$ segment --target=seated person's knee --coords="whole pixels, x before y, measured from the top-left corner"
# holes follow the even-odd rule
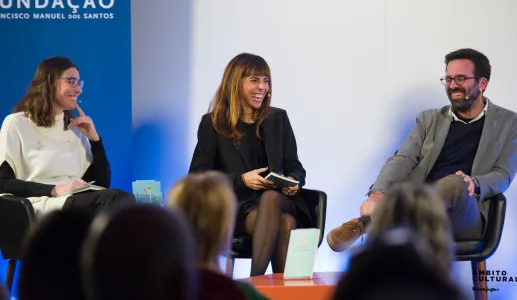
[[[282,194],[275,190],[266,190],[260,198],[259,203],[260,206],[268,205],[276,206],[280,206],[280,202],[278,200],[282,195]]]
[[[282,214],[281,217],[281,229],[284,230],[289,231],[295,229],[296,229],[297,224],[295,219],[292,215],[288,214]]]
[[[458,175],[453,174],[442,178],[436,182],[436,183],[440,189],[446,189],[450,191],[453,191],[457,193],[467,193],[468,184],[465,182],[463,177]]]
[[[270,198],[274,198],[282,196],[282,195],[279,191],[275,190],[266,190],[263,195],[262,198],[266,198],[264,197]]]
[[[460,185],[461,186],[466,184],[463,177],[458,175],[452,174],[451,174],[440,179],[438,182],[446,182],[450,184]]]
[[[131,193],[129,193],[119,189],[111,188],[113,189],[109,189],[105,190],[105,199],[109,199],[111,203],[119,205],[121,204],[124,205],[136,204],[136,200],[135,196]]]

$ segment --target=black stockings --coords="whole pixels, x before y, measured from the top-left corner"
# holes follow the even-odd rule
[[[254,210],[246,217],[245,224],[246,232],[253,237],[252,248],[253,252],[252,257],[251,276],[264,275],[271,260],[273,273],[282,273],[284,272],[290,233],[291,230],[296,228],[296,221],[292,215],[292,207],[287,197],[279,192],[273,190],[269,190],[264,192],[260,199],[258,208]]]

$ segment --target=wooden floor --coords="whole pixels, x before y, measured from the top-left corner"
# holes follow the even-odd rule
[[[300,280],[283,280],[283,274],[271,274],[241,279],[240,280],[245,281],[253,285],[262,293],[273,300],[292,299],[297,299],[326,300],[331,299],[334,292],[335,286],[343,273],[339,272],[322,272],[318,273],[314,273],[312,279]]]

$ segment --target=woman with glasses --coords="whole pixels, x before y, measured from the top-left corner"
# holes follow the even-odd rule
[[[109,189],[111,178],[110,165],[101,138],[98,134],[91,118],[86,115],[78,105],[78,97],[82,92],[83,82],[80,78],[78,67],[66,57],[53,57],[44,60],[39,64],[27,91],[15,108],[13,113],[4,119],[0,132],[0,194],[8,194],[29,199],[37,213],[42,213],[57,209],[68,208],[76,208],[85,209],[95,213],[104,208],[117,204],[127,204],[136,202],[133,195],[116,189]],[[94,182],[97,187],[93,190],[89,190],[77,193],[72,192],[85,185]],[[73,118],[73,109],[77,109],[79,116]]]

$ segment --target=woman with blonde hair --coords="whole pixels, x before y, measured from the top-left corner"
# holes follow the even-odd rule
[[[443,201],[435,189],[430,186],[424,184],[411,182],[401,182],[393,185],[391,189],[388,191],[384,201],[380,202],[372,215],[372,222],[368,230],[368,239],[375,240],[379,239],[387,230],[404,225],[413,229],[419,237],[427,241],[430,246],[429,253],[430,259],[435,260],[439,274],[449,276],[451,271],[452,261],[454,257],[454,242],[452,234],[451,227]]]
[[[188,175],[176,184],[171,190],[168,197],[168,206],[183,212],[189,221],[196,236],[198,248],[196,253],[198,266],[201,270],[201,280],[200,299],[266,299],[251,286],[243,282],[234,281],[222,274],[218,261],[219,256],[228,256],[232,239],[237,208],[237,201],[228,178],[222,173],[215,171],[209,171],[202,173]]]
[[[211,112],[204,115],[201,120],[198,131],[198,139],[191,162],[189,173],[217,170],[225,173],[230,179],[239,203],[235,228],[236,234],[252,236],[252,255],[251,276],[261,275],[265,273],[271,260],[274,274],[284,272],[290,233],[294,229],[304,227],[313,227],[311,213],[306,201],[300,196],[300,190],[305,184],[306,172],[298,158],[296,140],[286,111],[270,106],[272,94],[272,82],[270,68],[262,57],[247,53],[242,53],[233,58],[226,66],[222,80],[214,98]],[[296,186],[280,188],[264,178],[270,172],[279,173],[298,182]]]

